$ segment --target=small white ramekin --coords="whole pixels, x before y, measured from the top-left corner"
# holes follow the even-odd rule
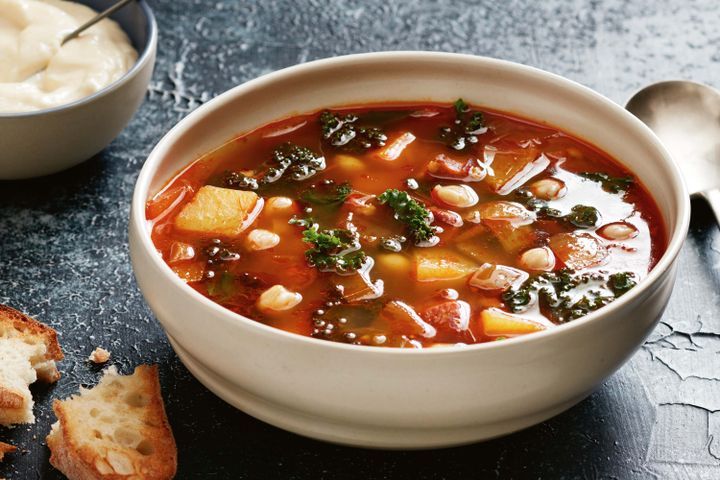
[[[531,67],[488,58],[444,53],[396,52],[346,56],[304,64],[263,76],[224,93],[187,116],[158,143],[140,173],[134,193],[130,224],[130,252],[138,284],[183,362],[198,379],[227,402],[264,421],[300,434],[337,443],[380,448],[414,448],[448,446],[478,441],[520,430],[562,412],[588,395],[632,355],[659,320],[674,285],[677,255],[685,238],[689,220],[689,198],[681,176],[666,150],[647,127],[612,101],[570,80]],[[551,124],[593,143],[620,160],[641,179],[655,197],[668,229],[668,248],[646,280],[617,301],[581,319],[542,332],[499,342],[432,350],[410,350],[363,347],[328,342],[284,332],[230,312],[184,284],[161,259],[151,242],[144,203],[181,169],[200,156],[237,135],[281,117],[333,106],[388,101],[452,101],[460,97],[471,103],[513,113]]]
[[[128,124],[144,99],[153,72],[157,46],[157,27],[153,13],[145,1],[141,0],[125,7],[112,16],[129,36],[139,55],[135,65],[121,78],[92,95],[61,106],[37,111],[14,113],[0,113],[0,180],[22,179],[51,174],[68,168],[87,160],[107,146]],[[80,2],[101,11],[113,2],[106,0],[80,0]]]

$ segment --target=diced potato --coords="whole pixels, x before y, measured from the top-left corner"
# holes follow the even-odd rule
[[[532,225],[535,219],[535,215],[519,203],[503,201],[494,201],[483,204],[478,208],[482,222],[500,243],[505,251],[509,253],[514,253],[534,247],[538,240],[536,231]]]
[[[380,160],[391,161],[397,160],[401,156],[403,152],[416,138],[411,132],[405,132],[395,139],[387,144],[387,145],[376,153],[376,155]]]
[[[544,330],[545,326],[535,321],[510,314],[495,308],[490,308],[482,311],[480,317],[485,335],[491,336],[513,336],[531,333]]]
[[[229,189],[211,186],[203,186],[189,203],[185,205],[176,218],[175,223],[176,227],[182,230],[195,233],[232,237],[238,236],[248,225],[246,221],[255,208],[258,202],[258,196],[253,192]]]
[[[506,252],[513,254],[534,247],[538,242],[538,232],[532,226],[528,225],[515,228],[508,223],[502,222],[487,222],[487,227],[493,234]]]
[[[382,270],[391,271],[394,273],[402,273],[409,272],[411,268],[411,260],[406,256],[399,253],[388,253],[386,254],[380,254],[376,255],[375,259],[377,263],[377,267]]]
[[[514,286],[520,285],[529,277],[528,273],[518,269],[502,265],[497,265],[489,263],[485,263],[472,275],[468,281],[468,285],[477,289],[487,291],[505,291]]]
[[[204,262],[184,262],[182,263],[173,265],[171,268],[181,279],[188,283],[202,280],[204,275],[205,269]]]
[[[494,191],[502,195],[507,195],[526,182],[531,178],[545,170],[550,164],[549,159],[540,153],[536,148],[532,147],[523,149],[519,147],[513,148],[505,147],[507,148],[500,148],[494,152],[491,164],[491,173],[486,176],[484,180],[491,188]]]
[[[411,335],[419,336],[427,338],[433,338],[436,334],[436,329],[421,318],[412,307],[401,301],[390,301],[385,305],[381,311],[379,320],[387,325],[390,331],[396,334]]]
[[[484,203],[477,208],[480,216],[480,221],[501,221],[509,223],[516,227],[533,223],[535,219],[535,215],[531,211],[527,210],[524,206],[516,202],[500,201],[493,201]]]
[[[333,162],[342,170],[348,173],[357,173],[362,171],[365,169],[365,165],[363,161],[353,156],[341,154],[333,157]]]
[[[430,249],[421,249],[415,254],[416,276],[417,280],[421,282],[426,282],[440,280],[451,280],[463,278],[472,273],[477,267],[476,263],[450,250],[435,247]]]
[[[602,264],[606,259],[608,255],[607,249],[601,241],[589,233],[562,233],[551,236],[549,243],[550,247],[556,257],[562,261],[566,267],[575,270],[582,269]]]

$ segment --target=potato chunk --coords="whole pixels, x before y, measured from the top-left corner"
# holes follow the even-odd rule
[[[495,308],[491,308],[482,311],[480,317],[485,335],[491,336],[515,336],[545,330],[545,326],[535,321],[510,314]]]
[[[440,280],[453,280],[462,278],[474,272],[477,267],[476,263],[454,252],[448,250],[437,248],[432,248],[419,251],[415,256],[416,272],[416,277],[419,282],[426,282]]]
[[[248,225],[246,221],[257,205],[258,197],[254,192],[235,190],[211,186],[203,186],[189,203],[185,205],[175,220],[176,227],[182,230],[195,233],[232,237],[238,236]]]

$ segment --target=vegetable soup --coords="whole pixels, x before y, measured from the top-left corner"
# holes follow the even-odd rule
[[[147,202],[146,213],[157,250],[169,267],[195,290],[228,309],[259,322],[297,334],[350,344],[410,348],[424,348],[495,341],[548,329],[586,315],[625,294],[647,275],[666,248],[666,233],[656,203],[634,175],[602,151],[557,129],[501,112],[480,110],[459,100],[453,104],[390,104],[332,109],[283,119],[238,137],[194,162]]]

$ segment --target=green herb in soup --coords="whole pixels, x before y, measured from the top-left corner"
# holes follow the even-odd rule
[[[511,115],[479,108],[460,100],[451,105],[379,105],[334,109],[287,118],[245,134],[195,161],[147,203],[146,214],[152,225],[152,240],[169,267],[193,288],[232,311],[283,330],[330,341],[386,347],[425,348],[495,341],[549,329],[596,311],[631,290],[647,275],[665,249],[665,231],[654,200],[635,177],[607,154],[566,133]]]

